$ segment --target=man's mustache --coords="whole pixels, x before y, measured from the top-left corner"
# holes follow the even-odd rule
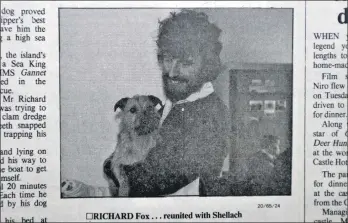
[[[189,81],[188,80],[184,78],[178,77],[170,77],[168,73],[166,73],[163,75],[163,79],[167,81],[170,81],[168,80],[172,81],[185,82],[185,83]]]

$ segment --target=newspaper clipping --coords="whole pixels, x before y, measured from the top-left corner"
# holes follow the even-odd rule
[[[295,222],[348,223],[348,114],[348,46],[348,1],[342,1],[196,1],[192,2],[168,1],[1,1],[1,28],[1,123],[0,190],[1,222],[224,222]]]

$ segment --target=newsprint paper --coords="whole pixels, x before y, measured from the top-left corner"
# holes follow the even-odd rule
[[[348,223],[347,133],[348,1],[167,1],[1,1],[1,222],[283,222]]]

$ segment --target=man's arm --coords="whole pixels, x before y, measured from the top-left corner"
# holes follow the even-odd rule
[[[204,184],[207,190],[211,189],[211,183],[214,177],[218,176],[221,170],[224,158],[226,157],[226,133],[223,128],[222,123],[211,117],[204,117],[197,120],[193,123],[187,123],[180,135],[182,137],[176,137],[173,133],[173,140],[169,139],[161,143],[151,150],[146,160],[143,162],[132,165],[126,166],[124,168],[128,181],[130,189],[130,196],[154,196],[165,195],[173,193],[194,180],[198,177],[202,177],[206,181]]]

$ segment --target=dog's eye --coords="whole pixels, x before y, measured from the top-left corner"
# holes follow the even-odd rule
[[[130,111],[131,113],[135,113],[136,111],[136,107],[135,109],[134,107],[130,109]]]

